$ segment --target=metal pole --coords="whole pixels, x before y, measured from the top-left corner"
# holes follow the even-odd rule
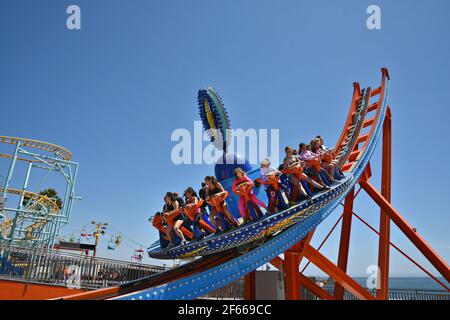
[[[18,154],[20,147],[20,142],[17,142],[14,154],[13,155],[10,165],[7,177],[5,181],[4,189],[3,191],[3,195],[5,198],[6,200],[7,190],[10,184],[15,166]]]
[[[6,203],[7,195],[7,191],[9,187],[15,167],[16,162],[17,158],[20,148],[20,142],[18,141],[16,145],[15,151],[13,156],[11,162],[8,173],[7,178],[5,182],[3,193],[3,197],[5,200],[5,205]],[[11,245],[13,243],[14,237],[14,232],[16,227],[18,215],[20,214],[16,214],[14,218],[13,224],[11,229],[10,238],[9,244]]]
[[[70,189],[70,193],[69,202],[70,202],[68,210],[67,220],[69,220],[73,205],[73,202],[75,198],[75,187],[78,171],[78,165],[77,163],[73,163],[73,164],[75,167],[73,175],[72,182]]]
[[[28,167],[26,176],[24,182],[22,190],[23,191],[21,196],[20,201],[18,205],[18,209],[20,210],[23,207],[24,193],[26,190],[28,186],[29,179],[31,172],[31,171],[33,164],[30,162]]]
[[[27,189],[32,167],[32,162],[30,162],[28,166],[27,172],[22,189],[22,193],[18,205],[17,212],[16,212],[12,228],[11,227],[10,237],[10,241],[12,242],[14,238],[14,234],[17,228],[18,221],[20,217],[24,212],[22,211],[23,207],[23,203],[26,189]]]

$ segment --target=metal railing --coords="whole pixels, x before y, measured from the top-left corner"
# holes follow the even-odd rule
[[[164,271],[164,267],[155,266],[137,263],[85,256],[78,255],[43,249],[34,250],[16,247],[0,246],[0,278],[61,285],[75,285],[82,288],[91,289],[115,285],[144,277]]]
[[[392,288],[388,290],[388,299],[391,300],[450,300],[450,292],[442,290],[426,289],[399,288],[398,288]],[[318,298],[305,288],[302,288],[302,298],[305,300],[318,300]],[[359,299],[345,289],[344,294],[344,300],[357,300]],[[333,296],[334,288],[332,287],[326,286],[322,289],[324,289]],[[376,296],[376,289],[366,289],[372,296]]]
[[[450,292],[441,290],[425,289],[411,289],[407,288],[401,289],[393,288],[389,290],[389,300],[450,300]],[[204,298],[227,299],[244,299],[244,282],[242,278],[221,288],[219,288],[203,296]],[[318,300],[318,298],[308,290],[302,286],[301,296],[303,300]],[[344,300],[357,300],[357,298],[349,292],[345,290],[344,295]],[[334,290],[333,287],[326,286],[323,288],[332,295]],[[376,290],[367,290],[374,296],[376,295]]]
[[[74,279],[80,288],[92,289],[116,285],[165,271],[165,267],[94,257],[85,256],[42,249],[34,250],[26,248],[4,246],[0,244],[0,279],[15,280],[61,285],[71,285]],[[389,300],[450,300],[450,292],[446,291],[419,289],[389,289]],[[244,299],[244,282],[242,278],[223,287],[214,290],[203,296],[204,298],[227,299]],[[302,287],[302,299],[309,300],[317,300],[317,297],[306,289]],[[344,291],[344,300],[355,300],[358,299],[349,292]],[[333,286],[325,285],[324,289],[333,294]],[[372,295],[376,294],[375,290],[368,290]]]

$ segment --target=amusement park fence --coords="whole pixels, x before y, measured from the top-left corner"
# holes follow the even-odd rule
[[[92,289],[115,285],[137,279],[164,271],[164,267],[155,266],[137,263],[100,258],[89,256],[83,256],[44,249],[35,250],[16,247],[0,246],[0,278],[52,284],[59,285],[68,285],[75,277],[77,282],[76,285],[81,288]]]
[[[388,299],[391,300],[450,300],[450,292],[442,290],[424,289],[398,288],[390,288],[388,291]],[[317,300],[317,297],[310,292],[306,289],[302,287],[302,298],[306,300]],[[344,296],[344,300],[357,300],[357,298],[345,289]],[[325,287],[323,288],[331,294],[334,292],[334,287]],[[370,295],[376,296],[376,289],[366,289],[372,294]]]
[[[0,278],[5,279],[61,285],[68,285],[72,275],[77,274],[79,288],[92,289],[116,285],[165,271],[165,267],[87,256],[83,256],[51,250],[40,249],[38,250],[0,245]],[[450,292],[437,290],[415,289],[389,289],[389,300],[450,300]],[[207,294],[202,298],[219,299],[244,299],[244,279],[240,279]],[[302,287],[302,298],[306,300],[317,300],[317,297],[306,289]],[[344,300],[353,300],[357,298],[345,290]],[[333,286],[325,286],[324,289],[333,295]],[[369,290],[370,294],[375,295],[375,290]]]
[[[389,300],[450,300],[450,292],[441,290],[400,288],[389,289]],[[244,282],[242,278],[223,287],[213,291],[204,296],[205,298],[226,299],[244,299]],[[308,290],[306,288],[302,288],[301,298],[305,300],[318,300],[318,298]],[[345,291],[344,300],[357,300],[357,298],[347,291]],[[333,295],[334,288],[326,286],[324,289]],[[373,290],[367,290],[374,296],[377,294],[375,289]]]

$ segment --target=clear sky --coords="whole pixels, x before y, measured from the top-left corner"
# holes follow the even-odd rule
[[[341,131],[350,101],[353,80],[364,86],[379,86],[381,66],[389,67],[391,77],[391,103],[393,114],[393,174],[392,201],[395,206],[446,260],[450,261],[449,216],[450,172],[445,165],[450,153],[447,147],[450,112],[448,107],[450,39],[450,4],[447,0],[435,1],[286,1],[245,0],[241,1],[194,0],[190,1],[84,1],[46,1],[2,0],[0,4],[0,135],[20,136],[52,142],[67,147],[80,166],[76,193],[84,199],[75,204],[71,223],[63,229],[63,233],[79,232],[82,226],[93,220],[108,222],[131,238],[146,245],[156,240],[156,233],[146,219],[161,207],[163,194],[167,191],[181,190],[190,185],[197,187],[204,176],[213,173],[213,167],[205,165],[175,166],[170,159],[172,131],[177,128],[193,129],[193,120],[198,120],[196,101],[197,90],[208,85],[214,86],[222,96],[234,128],[280,128],[280,145],[294,145],[322,133],[329,145],[334,145]],[[377,237],[355,219],[351,242],[349,271],[355,275],[365,275],[366,267],[377,262]],[[393,251],[391,262],[393,275],[422,275],[420,271]],[[378,227],[378,212],[366,197],[360,196],[355,210],[374,226]],[[69,31],[66,27],[66,7],[74,3],[81,7],[81,30]],[[382,30],[368,30],[366,9],[372,3],[381,7]],[[103,238],[100,255],[129,260],[133,247],[124,245],[114,252],[106,250],[107,238]],[[393,227],[392,241],[423,263],[420,253]],[[314,245],[319,244],[340,214],[336,211],[319,228],[314,238]],[[334,232],[322,251],[333,259],[337,256],[338,232]],[[373,159],[374,183],[379,184],[380,161],[377,154]],[[0,159],[0,174],[4,175],[8,162]],[[320,274],[310,267],[307,274]]]

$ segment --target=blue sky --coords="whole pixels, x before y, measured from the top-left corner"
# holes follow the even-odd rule
[[[177,128],[193,129],[193,121],[198,120],[196,105],[197,90],[208,85],[214,86],[222,96],[234,128],[280,128],[280,145],[295,145],[320,133],[331,146],[339,137],[350,101],[353,81],[359,81],[363,87],[379,85],[381,66],[389,67],[391,77],[391,103],[393,114],[393,174],[392,201],[395,206],[446,260],[450,261],[449,216],[450,172],[444,165],[450,154],[445,142],[450,138],[446,123],[450,118],[447,100],[449,86],[450,26],[448,1],[249,1],[82,1],[17,1],[5,0],[0,2],[0,77],[1,135],[20,136],[52,142],[67,147],[80,166],[76,193],[84,199],[75,204],[72,220],[62,233],[77,232],[92,220],[106,221],[140,243],[147,245],[156,239],[156,233],[147,222],[148,217],[161,207],[163,194],[170,190],[181,190],[190,185],[197,187],[204,176],[213,173],[212,165],[172,165],[170,158],[172,131]],[[367,266],[377,263],[376,236],[355,220],[351,242],[349,270],[353,275],[365,275]],[[421,275],[420,271],[393,251],[391,261],[392,275]],[[355,210],[374,226],[378,225],[378,211],[365,196],[361,196]],[[73,3],[80,5],[82,30],[69,31],[66,27],[66,7]],[[382,30],[368,30],[366,9],[369,4],[379,4],[382,15]],[[430,266],[393,226],[393,241],[432,271]],[[106,237],[99,255],[128,260],[132,254],[132,246],[123,246],[115,252],[106,251]],[[315,246],[322,240],[339,215],[336,211],[319,228],[314,238]],[[334,233],[322,251],[333,259],[337,256],[338,232]],[[375,155],[372,162],[374,172],[380,172],[380,157]],[[4,176],[8,162],[1,159],[0,167]],[[308,274],[320,274],[318,270],[310,267]],[[378,174],[372,180],[379,185]]]

